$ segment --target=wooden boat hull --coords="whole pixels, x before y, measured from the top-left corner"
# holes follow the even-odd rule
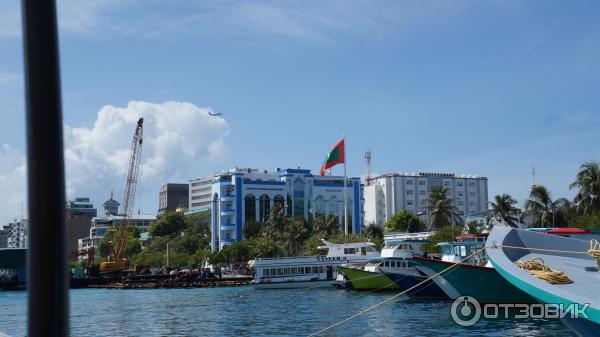
[[[600,329],[600,276],[597,271],[598,262],[586,254],[565,252],[586,252],[589,248],[589,242],[559,236],[543,234],[503,227],[495,227],[488,238],[487,245],[493,247],[488,249],[488,255],[494,267],[505,279],[516,287],[536,298],[540,303],[568,306],[590,304],[585,313],[588,317],[580,316],[571,318],[567,316],[563,322],[579,336],[598,336]],[[549,267],[565,272],[574,282],[570,284],[552,285],[516,267],[515,262],[519,260],[527,260],[532,258],[541,258]]]
[[[458,264],[460,265],[440,276],[434,278],[435,283],[444,291],[449,298],[454,299],[461,296],[471,296],[481,303],[537,303],[535,299],[505,280],[497,271],[492,268],[463,264]],[[431,276],[455,264],[454,263],[426,258],[416,257],[412,259],[422,267],[415,267]]]

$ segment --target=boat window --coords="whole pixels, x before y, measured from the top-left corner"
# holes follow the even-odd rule
[[[323,273],[323,266],[319,266],[319,273]]]
[[[384,261],[384,267],[388,267],[389,266],[389,262],[388,261]]]
[[[268,269],[263,269],[263,276],[269,276],[269,274],[270,270]]]
[[[344,248],[344,254],[355,254],[356,252],[356,248]]]
[[[390,261],[390,267],[396,267],[396,263],[394,261]]]
[[[459,247],[461,248],[461,254],[459,255],[464,256],[468,255],[467,254],[466,251],[466,247],[464,246]]]
[[[368,247],[361,247],[361,255],[366,255],[366,250],[367,252],[366,248]]]
[[[270,276],[276,276],[276,270],[277,269],[274,268],[270,269]]]
[[[277,275],[283,275],[284,273],[283,268],[278,268],[277,271]]]
[[[298,268],[293,267],[292,269],[291,267],[291,274],[294,275],[298,274]]]
[[[290,268],[285,268],[284,271],[285,276],[286,275],[290,275]]]

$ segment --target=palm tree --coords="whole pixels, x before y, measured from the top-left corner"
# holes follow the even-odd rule
[[[539,185],[533,187],[530,193],[530,198],[525,203],[525,211],[522,216],[531,216],[532,220],[530,224],[531,227],[542,227],[552,225],[553,228],[557,224],[561,227],[566,225],[565,212],[568,208],[570,203],[566,198],[560,198],[553,201],[550,193],[546,187]]]
[[[314,225],[313,232],[318,235],[327,240],[329,237],[339,233],[340,231],[337,217],[333,216],[317,215]]]
[[[455,220],[459,218],[457,207],[453,205],[454,198],[446,196],[450,189],[441,187],[437,187],[432,189],[428,198],[428,213],[430,220],[430,227],[433,228],[442,228],[441,227],[454,224]]]
[[[272,210],[272,214],[265,223],[262,231],[264,235],[272,238],[279,241],[283,240],[284,234],[289,224],[291,219],[286,217],[284,209],[280,205],[276,204]]]
[[[577,208],[577,211],[585,215],[595,212],[600,212],[600,164],[595,161],[590,161],[582,164],[575,181],[568,186],[572,189],[578,186],[579,190],[573,201]]]
[[[503,194],[501,195],[496,195],[493,202],[489,202],[490,205],[494,213],[499,216],[511,226],[516,227],[516,223],[518,220],[518,213],[519,211],[515,206],[518,202],[508,194]]]
[[[284,239],[286,243],[288,256],[297,256],[299,253],[303,243],[309,236],[309,231],[304,220],[292,220],[289,225],[284,235]]]

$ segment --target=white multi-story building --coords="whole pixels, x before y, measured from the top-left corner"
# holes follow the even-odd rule
[[[422,215],[423,219],[427,221],[427,199],[433,188],[440,187],[449,188],[448,197],[453,198],[453,205],[457,207],[462,222],[467,215],[484,210],[488,208],[488,195],[487,178],[470,175],[457,175],[445,173],[398,173],[381,175],[370,179],[370,183],[365,188],[365,224],[372,223],[381,226],[395,214],[403,210]]]
[[[28,244],[28,220],[24,219],[20,221],[15,221],[9,224],[4,228],[10,230],[10,232],[7,238],[7,248],[27,248]]]
[[[212,205],[212,182],[215,176],[206,177],[195,179],[189,181],[189,200],[188,204],[190,213],[194,213],[200,211],[204,211],[210,209]]]
[[[360,233],[363,225],[363,192],[360,178],[348,178],[344,186],[344,177],[336,176],[314,176],[309,170],[301,169],[279,169],[275,172],[236,168],[216,174],[211,184],[212,189],[211,224],[211,245],[213,250],[217,250],[233,242],[242,240],[242,231],[245,223],[252,222],[265,222],[270,216],[272,211],[276,205],[281,206],[287,216],[313,220],[317,215],[335,216],[343,233],[344,215],[344,187],[346,192],[347,199],[349,232]]]

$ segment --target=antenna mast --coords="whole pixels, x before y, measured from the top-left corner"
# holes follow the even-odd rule
[[[372,184],[371,179],[371,164],[372,154],[370,149],[368,149],[364,154],[364,158],[366,162],[367,168],[367,173],[366,182],[367,186],[370,186]]]

